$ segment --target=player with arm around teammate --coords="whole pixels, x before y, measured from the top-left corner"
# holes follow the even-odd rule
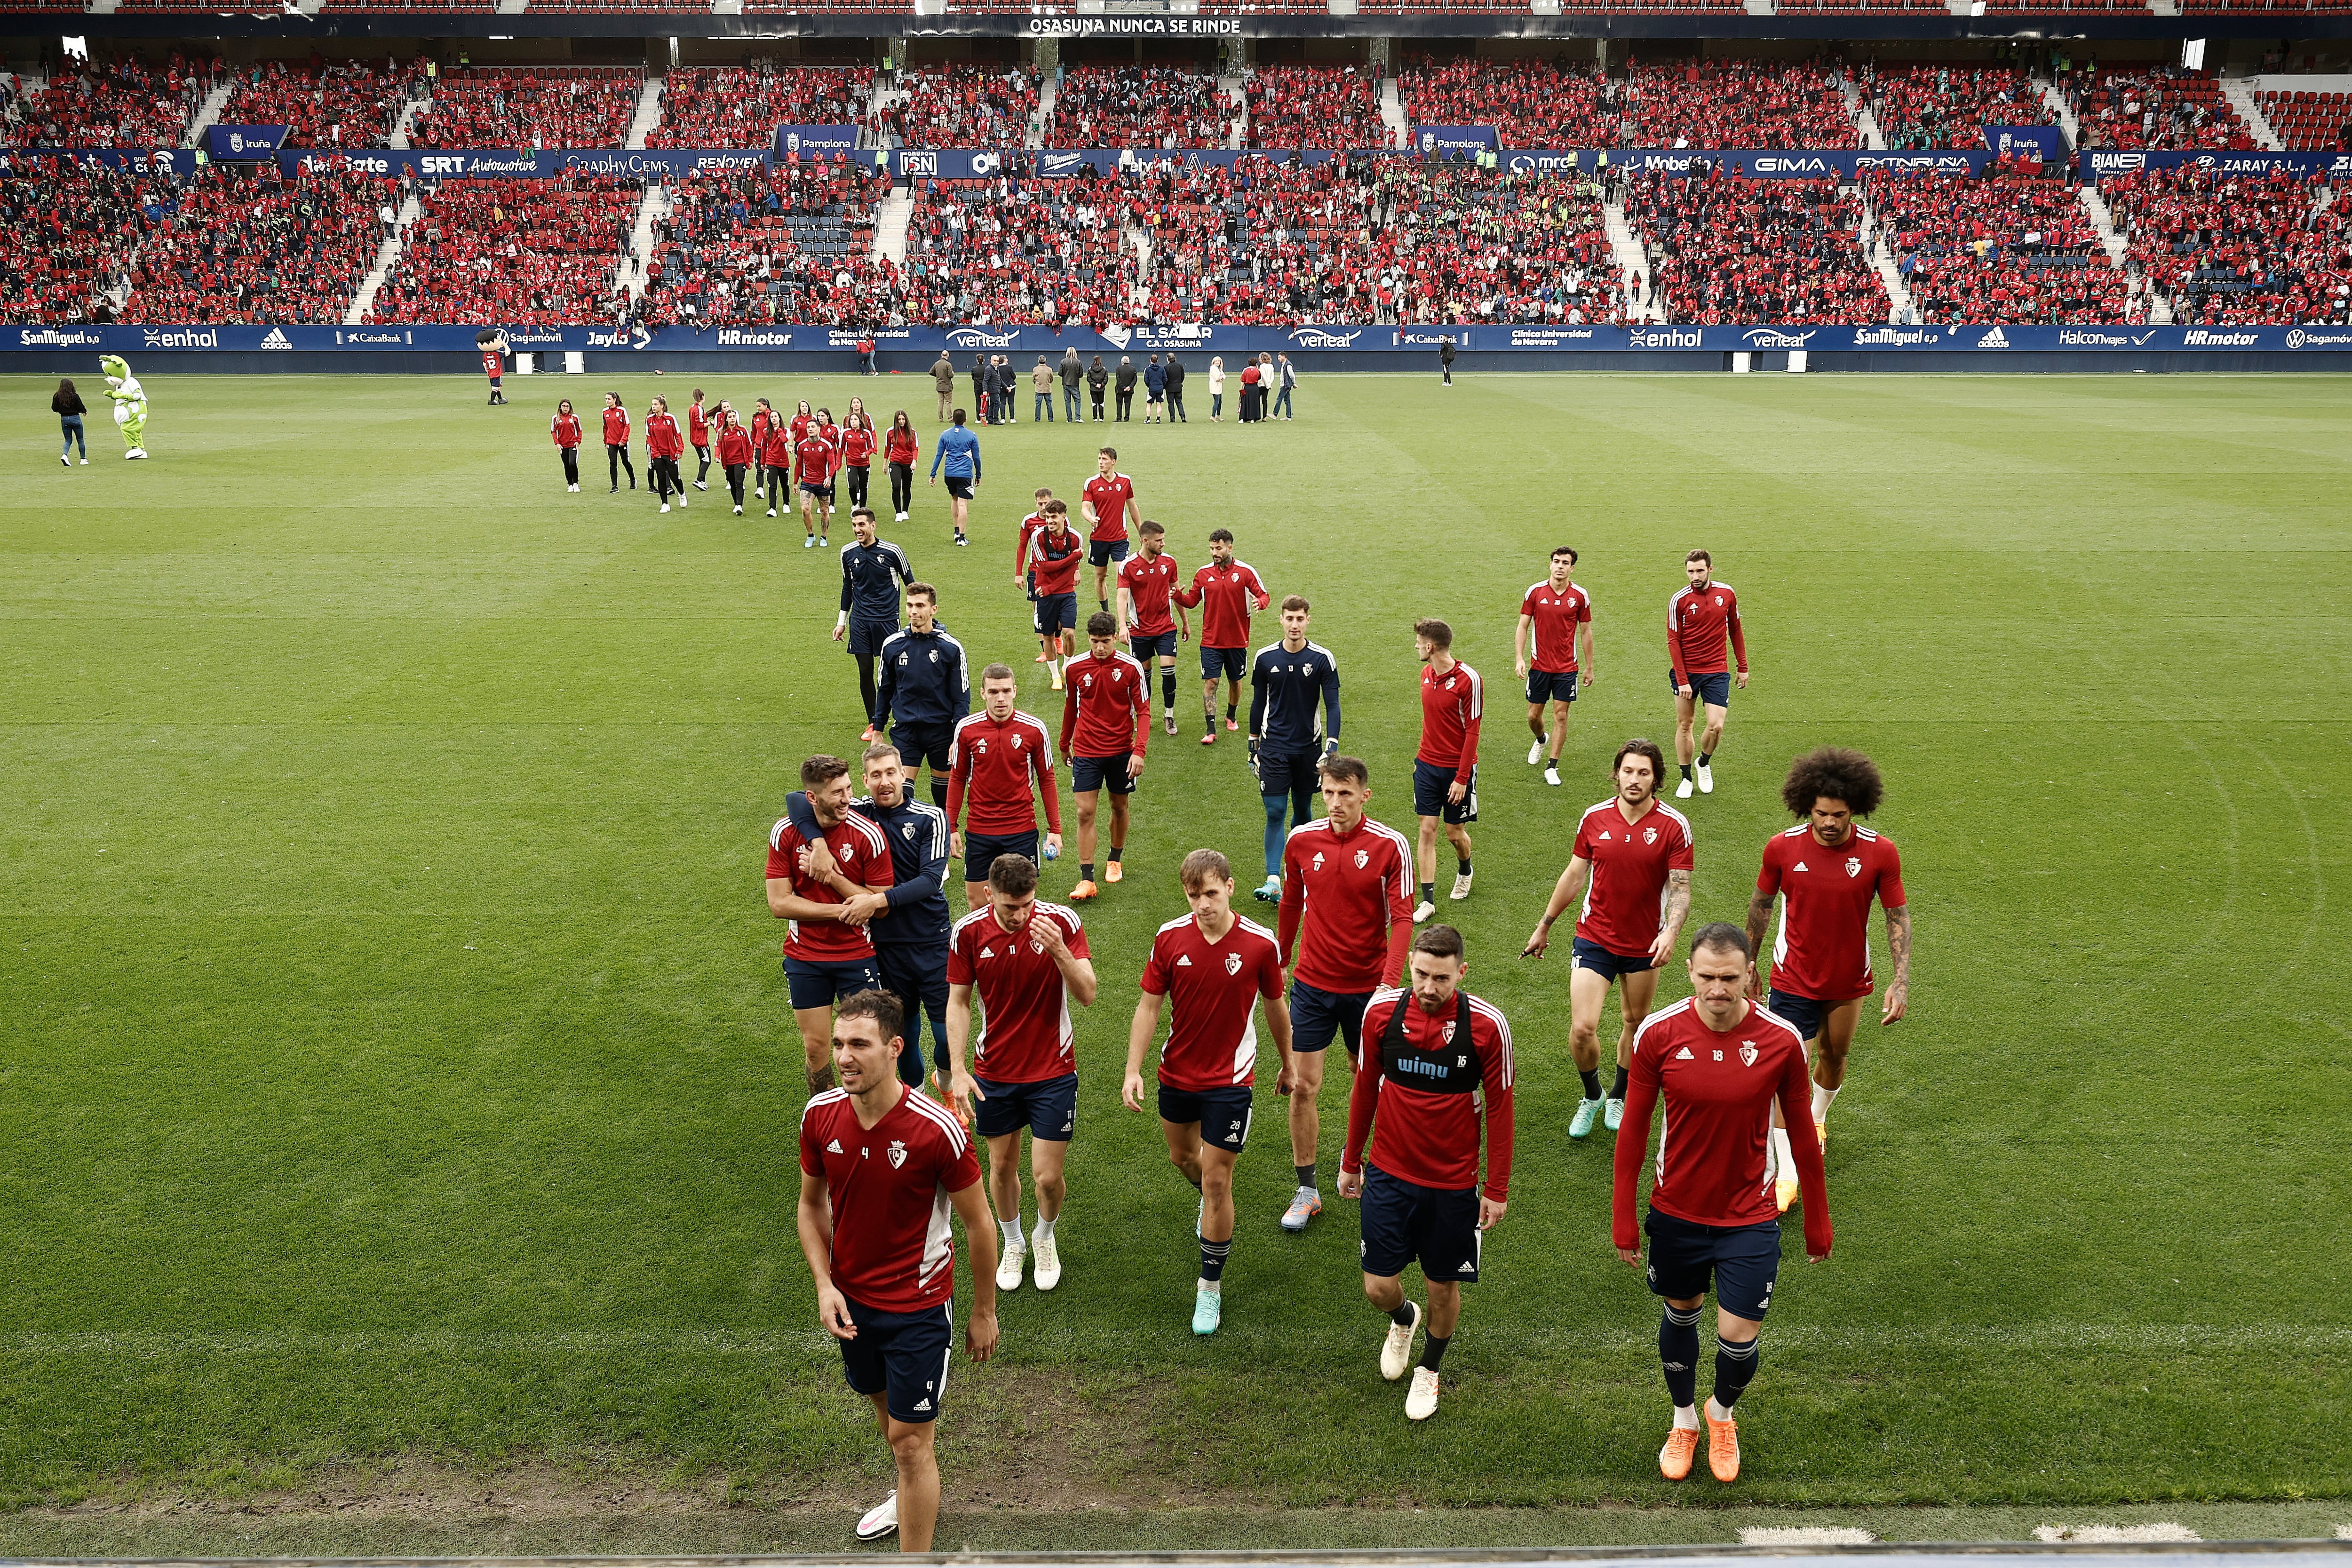
[[[1883,907],[1895,972],[1882,1004],[1882,1027],[1906,1016],[1913,930],[1895,842],[1854,819],[1874,815],[1883,796],[1883,780],[1874,762],[1856,751],[1826,746],[1795,758],[1781,791],[1783,805],[1802,821],[1768,841],[1745,921],[1751,950],[1760,952],[1776,896],[1783,906],[1780,925],[1770,952],[1770,1011],[1796,1026],[1811,1060],[1811,1112],[1815,1139],[1826,1149],[1825,1116],[1840,1089],[1864,1003],[1874,987],[1867,929],[1874,899]],[[1787,1127],[1775,1124],[1776,1202],[1784,1213],[1798,1192]]]
[[[1632,1040],[1654,997],[1658,969],[1674,949],[1689,908],[1695,847],[1688,820],[1656,798],[1664,755],[1654,742],[1636,738],[1622,746],[1612,763],[1613,796],[1587,809],[1578,823],[1570,859],[1522,955],[1541,958],[1549,945],[1552,926],[1570,904],[1582,900],[1572,940],[1571,1050],[1585,1094],[1570,1122],[1570,1138],[1587,1137],[1599,1115],[1613,1131],[1622,1118]],[[1604,1101],[1599,1074],[1598,1027],[1611,984],[1618,984],[1622,1018],[1614,1080]]]
[[[846,893],[811,869],[801,849],[821,839],[845,881],[876,893],[893,884],[892,860],[880,829],[849,810],[852,795],[849,764],[838,758],[818,753],[803,762],[801,779],[820,831],[817,839],[805,838],[789,816],[777,821],[770,834],[765,887],[772,915],[791,921],[782,956],[789,999],[803,1038],[811,1094],[831,1087],[829,1051],[833,1006],[838,998],[880,984],[869,922],[883,901]]]
[[[1197,849],[1186,857],[1180,874],[1192,913],[1160,927],[1140,982],[1141,993],[1132,1024],[1122,1097],[1128,1110],[1143,1110],[1142,1062],[1160,1026],[1163,1006],[1172,999],[1176,1016],[1158,1066],[1158,1107],[1171,1161],[1202,1194],[1195,1230],[1202,1258],[1192,1323],[1195,1334],[1212,1334],[1222,1322],[1223,1277],[1234,1237],[1233,1172],[1250,1129],[1256,1049],[1255,1013],[1262,998],[1266,1025],[1278,1054],[1277,1091],[1288,1093],[1292,1081],[1292,1052],[1278,944],[1274,933],[1238,916],[1232,908],[1234,883],[1227,858],[1213,849]]]
[[[1462,1285],[1478,1279],[1484,1235],[1506,1212],[1514,1140],[1513,1070],[1510,1028],[1498,1009],[1459,988],[1467,968],[1461,935],[1451,926],[1434,923],[1414,936],[1410,955],[1410,989],[1377,993],[1366,1009],[1339,1180],[1341,1196],[1360,1198],[1364,1294],[1391,1320],[1381,1353],[1381,1374],[1391,1382],[1404,1376],[1423,1311],[1405,1297],[1401,1276],[1408,1263],[1419,1261],[1428,1288],[1427,1342],[1405,1402],[1409,1419],[1426,1420],[1437,1407],[1442,1361],[1459,1322]],[[1479,1183],[1482,1121],[1486,1151],[1485,1183]]]
[[[1671,595],[1666,619],[1671,683],[1675,694],[1677,760],[1681,775],[1675,797],[1690,798],[1695,782],[1699,794],[1712,793],[1711,758],[1721,741],[1732,687],[1731,660],[1737,661],[1736,685],[1743,690],[1750,679],[1736,592],[1712,576],[1711,553],[1700,548],[1690,552],[1685,559],[1686,585]],[[1697,713],[1705,709],[1704,731],[1693,734]]]
[[[998,1342],[995,1293],[996,1237],[987,1222],[977,1163],[964,1129],[938,1104],[902,1082],[894,1059],[906,1053],[896,999],[868,989],[843,999],[829,1047],[841,1086],[812,1097],[801,1121],[797,1231],[814,1279],[820,1323],[840,1344],[848,1386],[872,1401],[897,1468],[897,1488],[856,1527],[861,1542],[898,1534],[901,1552],[930,1550],[940,1493],[934,1437],[952,1348],[953,1244],[950,1211],[962,1223],[973,1270],[972,1307],[964,1339],[969,1356],[988,1361]]]
[[[1698,1439],[1701,1412],[1695,1406],[1699,1317],[1709,1287],[1716,1293],[1717,1343],[1713,1392],[1705,1410],[1710,1470],[1726,1484],[1739,1474],[1740,1452],[1733,1407],[1757,1371],[1761,1322],[1770,1303],[1780,1258],[1780,1226],[1771,1191],[1769,1131],[1775,1105],[1789,1118],[1807,1113],[1807,1082],[1802,1043],[1795,1027],[1748,1000],[1754,978],[1751,950],[1740,927],[1713,921],[1694,933],[1688,963],[1693,995],[1646,1018],[1633,1042],[1632,1085],[1613,1162],[1612,1241],[1622,1262],[1643,1268],[1634,1209],[1654,1105],[1662,1122],[1646,1232],[1651,1242],[1645,1277],[1664,1303],[1658,1344],[1675,1416],[1658,1464],[1668,1480],[1688,1476]],[[1795,1156],[1804,1195],[1805,1250],[1813,1262],[1827,1258],[1833,1242],[1820,1148],[1807,1141]]]
[[[1594,679],[1590,594],[1570,578],[1579,555],[1573,548],[1562,545],[1550,553],[1549,577],[1530,587],[1524,596],[1515,635],[1515,663],[1518,675],[1527,681],[1529,728],[1535,737],[1527,759],[1530,767],[1543,761],[1547,786],[1559,785],[1559,766],[1571,708],[1580,684],[1589,687]]]

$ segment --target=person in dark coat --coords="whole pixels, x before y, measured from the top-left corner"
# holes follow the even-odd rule
[[[1129,422],[1136,386],[1139,377],[1129,356],[1123,355],[1116,374],[1116,416],[1118,422]]]
[[[1183,387],[1186,371],[1172,353],[1168,358],[1164,374],[1168,416],[1171,422],[1188,422],[1183,402]]]
[[[1094,422],[1103,422],[1106,417],[1105,407],[1106,391],[1111,376],[1098,353],[1093,356],[1087,373],[1087,381],[1090,395],[1091,417]]]
[[[1453,384],[1452,369],[1456,354],[1454,340],[1449,336],[1441,337],[1439,354],[1443,380],[1441,384],[1448,387]]]
[[[988,363],[986,356],[976,353],[970,372],[972,390],[973,406],[981,424],[989,424],[988,383]]]

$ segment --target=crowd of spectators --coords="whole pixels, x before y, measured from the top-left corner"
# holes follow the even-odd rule
[[[1691,60],[1662,65],[1633,65],[1620,93],[1622,114],[1617,145],[1738,149],[1851,149],[1861,145],[1860,134],[1836,80],[1824,67],[1806,62]]]
[[[175,210],[142,240],[131,270],[131,287],[120,319],[137,322],[340,323],[389,232],[379,214],[401,200],[397,181],[345,168],[339,160],[285,175],[275,163],[207,165],[184,187]]]
[[[1252,69],[1246,77],[1248,120],[1245,145],[1254,148],[1285,149],[1300,148],[1371,149],[1393,146],[1394,135],[1383,118],[1374,79],[1353,67],[1272,66]]]
[[[619,176],[575,174],[544,180],[447,179],[422,191],[420,216],[404,230],[401,258],[373,302],[371,322],[446,321],[540,325],[611,320],[620,309],[614,279],[643,197],[642,181]]]
[[[1533,148],[1583,148],[1618,145],[1622,113],[1617,102],[1617,87],[1592,67],[1542,60],[1505,61],[1469,58],[1405,65],[1400,74],[1400,97],[1408,124],[1496,124],[1504,146]]]
[[[145,236],[170,216],[180,199],[180,184],[168,169],[115,168],[58,158],[16,155],[0,163],[0,222],[12,242],[0,247],[0,291],[13,318],[36,324],[113,320],[113,298],[127,282],[130,260]]]
[[[1057,147],[1189,149],[1226,147],[1238,117],[1213,75],[1168,67],[1123,66],[1115,68],[1080,67],[1066,70],[1059,82],[1045,144]]]
[[[1862,67],[1860,88],[1890,149],[1981,148],[1983,125],[2034,125],[2057,123],[2057,116],[2025,71],[2013,68],[1936,65],[1889,68]]]
[[[2224,177],[2192,166],[2115,176],[2099,184],[2116,229],[2128,237],[2130,261],[2170,303],[2175,321],[2205,324],[2345,322],[2352,301],[2352,237],[2340,202],[2322,206],[2323,186],[2276,172],[2266,177]]]
[[[1695,176],[1646,172],[1628,181],[1624,196],[1625,216],[1650,262],[1650,293],[1669,322],[1710,324],[1783,321],[1859,325],[1887,321],[1891,301],[1874,267],[1861,248],[1862,205],[1855,188],[1834,180],[1752,180],[1716,169]]]
[[[765,148],[772,144],[776,125],[814,125],[864,124],[870,117],[875,79],[872,68],[794,68],[765,71],[733,68],[690,68],[672,70],[664,80],[662,117],[646,143],[652,148]]]
[[[880,325],[888,312],[888,269],[877,272],[872,252],[876,206],[889,192],[887,176],[836,158],[787,161],[769,169],[703,170],[670,184],[670,212],[656,226],[653,260],[647,270],[643,305],[650,325],[793,321],[835,325]]]
[[[168,148],[180,146],[205,93],[210,89],[215,61],[187,58],[175,49],[163,67],[152,66],[134,57],[97,61],[66,58],[41,88],[20,91],[13,76],[0,85],[0,143],[16,147]]]
[[[877,126],[901,145],[927,148],[996,148],[1023,146],[1037,112],[1039,91],[1034,77],[1017,68],[1005,73],[964,65],[903,71],[898,78],[903,99],[877,116]]]
[[[1875,174],[1864,182],[1873,233],[1887,241],[1920,320],[1929,322],[2041,323],[2144,321],[2147,310],[2146,294],[2106,255],[2073,184],[2054,178]]]
[[[622,146],[635,113],[644,80],[638,70],[610,68],[564,68],[518,69],[471,68],[443,73],[432,89],[431,101],[415,113],[409,134],[412,146],[422,148],[610,148]]]
[[[387,61],[382,68],[362,59],[325,65],[315,58],[306,67],[274,60],[242,69],[220,117],[221,123],[236,125],[286,125],[288,146],[365,149],[386,147],[404,103],[417,93],[424,78],[420,68]]]
[[[1136,176],[1131,174],[1058,179],[929,180],[915,192],[898,314],[910,321],[1099,325],[1134,319],[1131,288],[1139,259],[1125,233]]]
[[[2179,68],[2150,67],[2124,70],[2085,70],[2061,79],[2060,86],[2078,121],[2077,145],[2084,148],[2154,149],[2252,149],[2254,145],[2250,129],[2221,93],[2218,80],[2204,71]]]

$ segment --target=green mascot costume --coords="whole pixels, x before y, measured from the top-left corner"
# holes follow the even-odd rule
[[[149,410],[142,385],[131,373],[126,362],[117,355],[104,355],[100,359],[110,397],[114,400],[113,416],[126,442],[126,459],[142,459],[148,456],[143,447],[143,428]]]

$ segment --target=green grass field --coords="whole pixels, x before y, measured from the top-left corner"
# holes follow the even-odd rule
[[[1444,615],[1491,690],[1475,894],[1458,913],[1478,990],[1512,1017],[1520,1074],[1518,1172],[1426,1427],[1378,1375],[1349,1205],[1295,1239],[1275,1226],[1291,1179],[1271,1108],[1244,1161],[1224,1331],[1190,1334],[1192,1198],[1116,1084],[1148,934],[1182,907],[1173,865],[1200,844],[1255,862],[1260,817],[1239,744],[1158,736],[1123,884],[1087,911],[1104,994],[1080,1025],[1083,1094],[1059,1293],[1008,1298],[999,1361],[959,1369],[940,1440],[950,1499],[940,1547],[1501,1540],[1484,1508],[1692,1505],[1695,1539],[1725,1539],[1712,1506],[2005,1506],[2059,1518],[2124,1501],[2342,1500],[2351,1490],[2347,984],[2326,942],[2344,886],[2349,382],[2329,378],[1493,377],[1308,377],[1295,425],[1115,428],[1121,462],[1189,564],[1222,523],[1276,592],[1306,591],[1347,678],[1347,746],[1372,763],[1375,814],[1409,827],[1416,615]],[[58,1509],[136,1496],[294,1497],[391,1469],[456,1495],[530,1476],[555,1500],[636,1487],[819,1521],[660,1540],[832,1542],[889,1474],[866,1405],[844,1390],[792,1230],[801,1067],[761,889],[763,837],[805,752],[854,747],[855,671],[831,641],[837,558],[710,498],[662,518],[646,495],[564,494],[545,425],[554,397],[606,382],[516,380],[502,411],[470,379],[149,377],[151,462],[129,465],[101,424],[89,468],[50,469],[45,380],[9,378],[3,428],[25,479],[0,500],[5,909],[0,1002],[0,1545],[58,1551]],[[1607,1246],[1608,1140],[1570,1143],[1565,963],[1516,958],[1619,739],[1670,733],[1662,609],[1696,543],[1741,593],[1756,673],[1701,800],[1695,918],[1739,918],[1791,753],[1835,741],[1880,759],[1918,929],[1911,1019],[1859,1040],[1830,1156],[1836,1257],[1786,1271],[1743,1422],[1748,1472],[1736,1488],[1659,1482],[1655,1303]],[[988,433],[974,549],[949,550],[942,491],[924,489],[900,541],[973,655],[1018,664],[1026,708],[1058,719],[1009,577],[1011,525],[1039,482],[1073,496],[1102,432],[1027,425]],[[1598,687],[1577,707],[1563,789],[1528,770],[1509,645],[1519,593],[1564,540],[1597,604]],[[1670,1539],[1677,1513],[1560,1514],[1551,1539]],[[712,395],[845,401],[862,384],[727,377]],[[865,386],[931,432],[927,388],[903,377]],[[1338,1068],[1326,1091],[1326,1173],[1345,1117]],[[488,1540],[422,1526],[361,1544]],[[108,1549],[189,1542],[120,1523]],[[688,381],[615,383],[633,408]]]

